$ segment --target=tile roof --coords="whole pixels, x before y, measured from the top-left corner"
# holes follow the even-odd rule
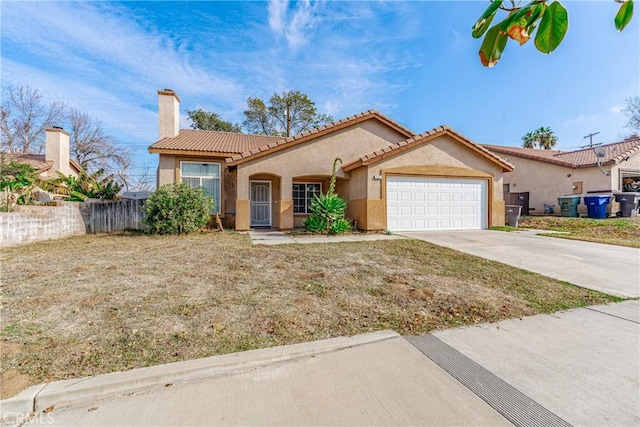
[[[556,150],[529,149],[520,147],[513,147],[489,145],[484,145],[484,147],[494,152],[558,165],[573,168],[589,167],[597,164],[597,158],[593,149],[589,148],[565,152]],[[637,153],[640,153],[640,137],[631,137],[619,142],[603,145],[601,145],[605,152],[605,156],[602,160],[602,165],[611,162],[615,164]]]
[[[285,148],[328,134],[332,132],[367,120],[374,119],[386,124],[407,137],[416,135],[414,132],[395,121],[374,110],[368,110],[368,111],[351,116],[319,127],[311,130],[303,132],[291,137],[283,138],[274,141],[267,145],[250,150],[244,152],[227,160],[228,166],[233,166],[244,162],[270,153]]]
[[[444,125],[421,134],[412,137],[395,144],[386,147],[364,156],[357,160],[342,167],[345,172],[347,172],[361,166],[371,164],[400,152],[428,142],[443,135],[448,135],[452,137],[477,152],[489,158],[494,162],[499,164],[506,171],[513,171],[513,166],[509,163],[494,153],[480,145],[472,141],[463,135],[446,125]]]
[[[19,154],[5,153],[4,155],[5,159],[9,162],[14,162],[28,165],[34,168],[39,172],[44,172],[49,170],[52,168],[54,161],[47,161],[44,154]]]
[[[275,137],[263,135],[254,135],[226,132],[211,131],[187,129],[181,129],[177,137],[167,137],[155,143],[149,147],[149,152],[153,153],[167,150],[172,151],[189,151],[201,153],[210,152],[228,154],[229,156],[256,149],[256,148],[268,145],[273,142],[283,139],[282,137]]]

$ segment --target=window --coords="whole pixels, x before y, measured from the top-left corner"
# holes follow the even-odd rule
[[[311,213],[309,208],[314,197],[321,194],[321,183],[293,183],[293,211],[295,215],[297,213],[302,214]]]
[[[195,188],[200,187],[204,188],[206,193],[212,197],[215,204],[214,211],[220,213],[220,164],[216,163],[205,163],[181,162],[181,182]]]

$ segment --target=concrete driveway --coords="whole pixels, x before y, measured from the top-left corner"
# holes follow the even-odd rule
[[[486,230],[466,231],[408,232],[398,234],[413,238],[427,241],[435,244],[503,263],[572,283],[579,286],[604,292],[612,295],[635,298],[640,296],[640,249],[557,238],[540,236],[530,231],[506,232]]]

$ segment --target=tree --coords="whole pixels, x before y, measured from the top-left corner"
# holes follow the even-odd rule
[[[129,150],[118,144],[109,136],[104,134],[99,122],[91,118],[88,114],[75,109],[69,109],[67,118],[70,124],[70,156],[88,172],[93,173],[99,171],[121,183],[126,183],[128,179],[127,175],[128,169],[131,163]]]
[[[516,41],[521,45],[529,40],[537,28],[534,43],[536,47],[540,52],[548,54],[554,51],[562,42],[568,29],[568,12],[558,0],[534,0],[521,7],[522,0],[491,0],[490,6],[486,9],[472,28],[472,35],[475,39],[485,35],[480,48],[479,54],[482,66],[494,67],[500,59],[509,38]],[[633,0],[612,0],[617,3],[621,3],[614,20],[614,25],[618,31],[622,31],[631,21],[633,14]],[[506,17],[499,23],[489,28],[499,9],[507,13]]]
[[[46,135],[44,130],[58,124],[70,130],[70,157],[90,173],[102,170],[106,175],[116,177],[119,182],[123,183],[127,182],[127,170],[130,165],[130,152],[125,148],[103,133],[101,124],[88,115],[59,101],[45,102],[43,94],[36,89],[25,86],[8,85],[2,87],[3,100],[0,112],[0,151],[11,153],[36,154],[43,152]]]
[[[537,141],[537,137],[535,133],[536,132],[529,132],[524,136],[522,138],[523,144],[521,145],[525,148],[535,148]]]
[[[196,110],[191,110],[187,109],[186,111],[191,122],[192,129],[218,131],[238,133],[242,133],[241,126],[224,120],[216,113],[206,111],[200,108]]]
[[[634,96],[626,99],[625,102],[626,104],[624,110],[626,116],[628,120],[626,126],[628,128],[631,130],[632,135],[640,135],[640,96]]]
[[[309,99],[307,95],[297,91],[288,91],[281,94],[274,93],[267,106],[261,99],[248,97],[247,102],[248,109],[244,112],[245,116],[244,126],[249,133],[262,134],[276,136],[291,136],[314,128],[333,121],[333,117],[318,112],[314,102]]]
[[[540,127],[540,128],[528,133],[522,137],[523,144],[521,145],[525,148],[536,148],[536,143],[539,148],[547,150],[553,148],[557,143],[558,139],[552,130],[548,127]]]
[[[2,103],[0,107],[0,150],[7,153],[37,154],[43,152],[45,141],[45,129],[61,123],[65,119],[66,107],[64,103],[56,101],[49,103],[45,103],[40,92],[27,86],[18,86],[10,85],[2,87]]]

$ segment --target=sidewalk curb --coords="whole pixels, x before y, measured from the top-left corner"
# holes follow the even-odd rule
[[[52,405],[57,409],[81,404],[85,402],[110,399],[125,395],[138,394],[153,388],[165,387],[171,384],[197,381],[257,369],[266,366],[325,353],[334,352],[350,348],[402,337],[394,331],[381,331],[349,337],[342,337],[304,343],[248,351],[136,369],[129,371],[112,373],[77,379],[65,380],[33,386],[14,397],[0,402],[2,418],[10,414],[22,414],[37,413]]]

